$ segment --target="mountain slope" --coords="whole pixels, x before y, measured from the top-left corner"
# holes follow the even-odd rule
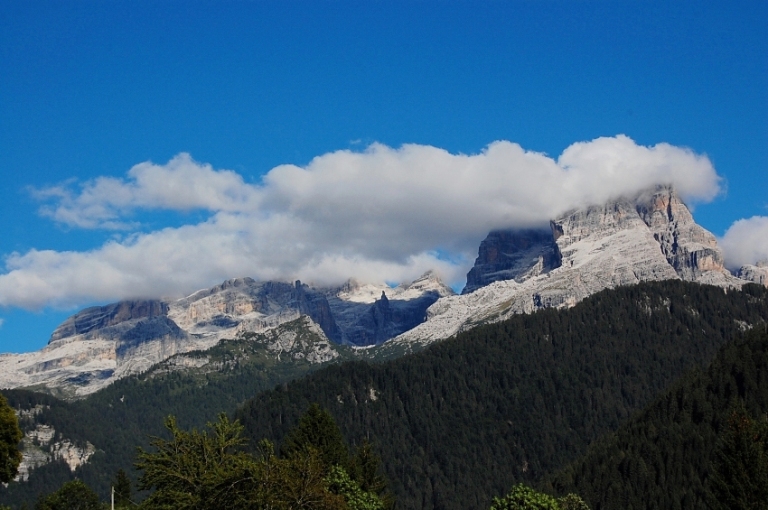
[[[402,344],[427,344],[469,329],[479,324],[501,320],[512,315],[551,307],[566,308],[603,289],[642,282],[679,279],[728,287],[739,287],[747,282],[730,274],[725,268],[722,254],[713,235],[695,223],[688,209],[673,189],[663,186],[631,198],[623,198],[569,212],[552,221],[550,239],[537,231],[516,231],[492,232],[481,246],[480,255],[468,277],[468,293],[441,299],[427,310],[428,320],[391,341]]]
[[[33,353],[0,355],[0,388],[26,388],[49,392],[67,398],[81,398],[130,375],[140,373],[173,355],[211,348],[224,338],[233,338],[246,332],[264,333],[301,317],[309,317],[321,330],[320,334],[337,344],[365,346],[380,344],[424,321],[426,309],[441,297],[454,293],[433,273],[427,273],[410,284],[397,287],[375,286],[377,293],[371,297],[369,288],[351,283],[337,289],[316,289],[298,281],[292,284],[281,282],[257,282],[250,278],[235,278],[175,301],[145,300],[127,301],[85,309],[70,317],[53,332],[48,347]]]
[[[583,454],[594,439],[615,429],[686,371],[709,362],[721,345],[748,325],[768,322],[768,288],[749,285],[743,293],[678,281],[666,281],[619,288],[594,294],[569,310],[546,309],[530,315],[516,315],[500,323],[481,326],[411,356],[378,365],[357,362],[334,366],[255,397],[238,412],[253,443],[264,436],[279,441],[312,401],[330,409],[350,442],[368,438],[377,444],[402,509],[458,508],[487,508],[492,497],[506,492],[515,481],[534,482]]]
[[[586,455],[552,478],[547,487],[563,492],[577,491],[595,510],[619,508],[666,509],[670,508],[695,509],[707,507],[707,484],[712,475],[711,466],[719,437],[726,427],[731,412],[741,404],[756,419],[768,413],[768,331],[762,326],[745,340],[726,345],[707,369],[691,372],[620,429],[591,446]]]
[[[249,333],[234,340],[225,340],[210,349],[175,355],[141,374],[127,377],[95,393],[74,402],[63,401],[48,395],[22,390],[8,390],[3,392],[15,408],[25,416],[24,431],[36,447],[29,482],[13,483],[6,489],[0,488],[0,504],[34,503],[37,494],[57,489],[60,485],[76,476],[95,488],[106,498],[111,480],[120,468],[134,476],[133,464],[137,446],[149,447],[149,436],[164,434],[163,420],[170,414],[177,416],[180,426],[201,428],[221,412],[233,412],[238,405],[258,393],[318,369],[328,362],[356,358],[353,348],[332,344],[309,318],[303,317],[261,334]],[[54,453],[64,441],[77,446],[93,445],[94,452],[87,462],[74,468],[56,460]],[[47,433],[41,440],[39,430],[42,426]]]

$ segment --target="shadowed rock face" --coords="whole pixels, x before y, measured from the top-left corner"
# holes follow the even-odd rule
[[[142,320],[136,321],[134,326],[122,332],[117,339],[116,354],[118,360],[126,358],[135,353],[142,345],[152,340],[162,339],[166,343],[177,343],[186,339],[187,335],[172,320],[165,316],[148,318]],[[171,350],[175,352],[177,348],[175,345],[169,349],[167,345],[162,346],[166,351]]]
[[[168,305],[158,300],[129,300],[98,307],[92,307],[81,311],[65,320],[52,334],[49,343],[65,338],[77,335],[86,334],[92,331],[102,329],[132,320],[164,316],[168,311]]]
[[[516,229],[491,231],[479,247],[479,253],[474,266],[467,275],[467,283],[461,294],[467,294],[496,281],[509,280],[524,281],[532,277],[549,272],[561,264],[552,232],[546,230]]]
[[[359,346],[378,345],[424,322],[427,309],[441,296],[435,291],[427,292],[418,298],[407,300],[389,300],[383,290],[380,298],[372,304],[360,305],[360,311],[357,320],[350,324],[346,324],[344,344]]]
[[[342,333],[342,343],[346,345],[363,346],[378,345],[400,334],[409,330],[425,321],[427,309],[443,296],[454,295],[453,290],[446,286],[435,273],[429,271],[409,284],[403,284],[394,288],[384,285],[362,285],[352,279],[338,288],[325,289],[326,294],[333,314]]]

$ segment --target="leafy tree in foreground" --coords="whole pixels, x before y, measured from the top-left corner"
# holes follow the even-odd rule
[[[354,480],[350,477],[344,469],[339,466],[333,466],[327,478],[328,487],[330,492],[341,495],[344,499],[349,510],[385,510],[385,503],[375,493],[366,491]]]
[[[354,461],[347,456],[345,443],[336,441],[341,436],[336,424],[327,412],[316,406],[311,408],[301,423],[291,435],[294,439],[283,458],[276,457],[272,443],[262,440],[255,457],[240,450],[245,441],[241,436],[242,428],[238,422],[230,422],[225,414],[220,414],[218,423],[208,424],[208,431],[181,431],[173,417],[166,419],[166,427],[171,434],[171,439],[153,438],[154,453],[140,450],[137,468],[144,472],[139,479],[139,489],[155,490],[140,506],[149,509],[242,509],[261,508],[279,510],[382,510],[387,506],[377,493],[366,488],[384,489],[383,480],[377,475],[378,463],[369,446],[359,449]],[[354,465],[359,478],[350,476],[344,466]]]
[[[7,401],[4,396],[0,393],[0,482],[7,483],[11,481],[16,475],[19,464],[23,456],[17,447],[23,436],[18,424],[18,420],[13,409],[9,406]]]
[[[103,508],[96,493],[81,480],[74,480],[64,484],[60,489],[40,500],[35,506],[35,510],[100,510]]]
[[[725,432],[718,445],[713,464],[714,471],[710,486],[713,508],[726,510],[768,510],[768,422],[765,418],[755,421],[743,410],[732,412]]]
[[[516,484],[507,495],[502,498],[494,498],[491,508],[491,510],[590,510],[587,504],[578,496],[574,494],[569,494],[566,496],[558,499],[543,493],[538,492],[531,488],[523,484]]]

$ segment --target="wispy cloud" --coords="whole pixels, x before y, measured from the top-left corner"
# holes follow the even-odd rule
[[[720,192],[720,179],[707,157],[664,143],[647,148],[622,135],[574,144],[556,159],[507,141],[494,142],[477,155],[452,154],[437,147],[407,144],[397,149],[374,143],[362,151],[343,150],[315,157],[307,166],[281,165],[268,172],[259,183],[248,183],[236,172],[215,169],[182,153],[164,165],[145,162],[131,168],[124,179],[105,177],[80,184],[73,182],[35,191],[44,202],[43,214],[61,223],[80,228],[133,229],[135,212],[149,209],[210,211],[206,220],[199,223],[129,235],[126,241],[114,241],[85,252],[30,251],[6,256],[6,272],[0,276],[0,305],[34,308],[49,305],[67,306],[87,301],[188,292],[229,277],[247,275],[263,279],[299,279],[321,283],[339,282],[351,276],[374,281],[404,281],[432,267],[453,283],[462,280],[476,253],[477,244],[491,228],[545,226],[549,219],[569,209],[639,192],[655,184],[673,184],[688,201],[708,201]],[[452,253],[450,263],[436,253]]]

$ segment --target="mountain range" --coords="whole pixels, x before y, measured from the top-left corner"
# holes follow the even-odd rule
[[[394,287],[384,284],[362,283],[352,279],[339,287],[319,288],[300,282],[256,281],[250,278],[235,278],[176,300],[151,299],[131,300],[85,309],[66,319],[52,334],[48,346],[34,353],[0,355],[0,388],[27,388],[54,393],[69,398],[80,398],[129,375],[140,373],[177,354],[209,349],[225,338],[237,338],[249,333],[263,333],[304,316],[313,323],[328,346],[354,346],[362,358],[386,358],[410,352],[474,327],[543,308],[566,308],[603,289],[649,281],[684,280],[736,289],[749,281],[768,285],[768,263],[744,266],[733,274],[725,267],[723,255],[713,235],[695,223],[689,210],[672,187],[661,186],[640,194],[570,211],[551,221],[548,229],[514,229],[491,231],[482,243],[461,295],[457,295],[431,271],[411,283]],[[335,356],[319,353],[309,357],[317,363],[332,362]]]

